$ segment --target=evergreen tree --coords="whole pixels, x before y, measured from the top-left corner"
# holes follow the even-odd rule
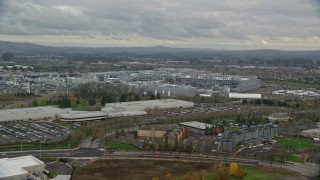
[[[60,108],[67,108],[71,107],[71,103],[70,99],[66,98],[62,98],[61,101],[59,99],[60,103]]]

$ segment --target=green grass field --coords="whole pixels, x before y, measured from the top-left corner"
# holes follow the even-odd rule
[[[288,158],[288,161],[299,163],[303,163],[304,161],[297,156],[299,155],[291,154],[290,154]]]
[[[240,130],[240,128],[233,127],[229,127],[225,126],[224,129],[227,130],[232,130],[232,131],[236,130]]]
[[[296,174],[293,172],[289,172],[285,170],[272,168],[268,167],[260,167],[245,165],[241,165],[241,168],[243,168],[247,174],[243,179],[244,180],[269,180],[286,176],[293,176]]]
[[[73,111],[74,110],[77,110],[82,111],[80,110],[84,111],[90,109],[90,106],[88,104],[80,103],[81,104],[72,103],[71,107]]]
[[[275,138],[279,143],[288,148],[290,148],[299,149],[299,140],[300,142],[300,149],[303,149],[314,147],[315,145],[313,141],[309,139],[302,138],[298,139],[299,138],[295,139],[291,139],[282,137],[279,137]]]
[[[15,109],[22,108],[22,105],[24,104],[14,104],[10,106],[10,109]]]
[[[105,143],[105,146],[110,147],[114,149],[121,150],[137,150],[138,148],[134,146],[126,144],[116,142],[112,141],[109,141]]]
[[[41,144],[41,150],[58,149],[68,149],[69,147],[69,142],[64,142],[66,143],[58,144]],[[0,152],[13,151],[21,151],[21,145],[19,144],[16,144],[12,145],[1,145],[0,148]],[[38,144],[22,144],[22,149],[23,151],[28,150],[38,150],[40,149],[40,145]],[[72,146],[71,148],[73,148]]]

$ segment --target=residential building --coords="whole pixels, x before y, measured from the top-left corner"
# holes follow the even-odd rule
[[[223,152],[232,152],[236,151],[238,146],[241,145],[248,147],[260,144],[264,141],[270,140],[272,138],[276,136],[278,136],[278,126],[273,124],[268,124],[264,125],[254,126],[240,130],[234,131],[227,131],[222,135],[220,141],[219,139],[219,143],[218,150],[219,150]]]

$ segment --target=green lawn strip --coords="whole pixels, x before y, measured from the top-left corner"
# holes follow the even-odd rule
[[[299,149],[299,140],[300,142],[300,149],[310,148],[315,146],[314,142],[312,140],[308,139],[302,139],[304,138],[296,139],[291,139],[282,137],[279,137],[275,138],[277,141],[287,147],[296,148],[294,149]]]
[[[0,97],[0,101],[12,101],[17,99],[14,95],[8,94],[1,94]]]
[[[291,154],[288,156],[288,161],[299,163],[303,163],[304,161],[300,158],[297,156],[299,155]]]
[[[74,104],[74,102],[71,106],[72,110],[85,111],[90,110],[90,106],[87,104],[81,104],[83,103],[79,104]]]
[[[59,174],[55,171],[50,171],[49,173],[45,173],[48,177],[49,178],[54,178]]]
[[[244,176],[243,180],[266,180],[273,179],[286,176],[294,176],[295,174],[295,173],[280,169],[274,169],[267,167],[264,170],[264,167],[259,167],[247,165],[241,165],[240,167],[248,174]],[[234,179],[233,177],[232,179]]]
[[[210,172],[210,170],[208,170],[204,169],[208,172],[208,179],[211,180],[216,176],[214,173]],[[181,180],[181,179],[183,175],[181,176],[176,176],[176,180]]]
[[[22,104],[15,104],[11,106],[10,109],[15,109],[22,108]]]
[[[47,101],[47,99],[45,98],[37,98],[35,99],[37,102],[37,106],[40,107],[44,106],[48,106]]]
[[[121,150],[137,150],[138,148],[134,146],[126,144],[116,142],[112,141],[107,141],[105,144],[105,146],[110,147],[114,149]]]
[[[66,142],[62,144],[41,144],[41,150],[58,149],[68,149],[69,147],[69,142]],[[19,144],[16,144],[12,145],[1,145],[0,148],[0,152],[11,151],[21,151],[21,145]],[[24,151],[29,150],[40,150],[40,145],[38,144],[23,144],[22,146],[22,150]]]

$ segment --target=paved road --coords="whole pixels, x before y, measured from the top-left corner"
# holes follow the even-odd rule
[[[290,164],[286,163],[282,165],[282,168],[288,169],[294,171],[299,172],[301,175],[309,177],[314,177],[318,175],[319,175],[320,167],[319,165],[310,163],[300,164],[294,163],[296,164]],[[273,163],[272,166],[275,167],[281,167],[281,164],[279,163]],[[270,166],[270,163],[260,163],[260,165],[269,166]]]

